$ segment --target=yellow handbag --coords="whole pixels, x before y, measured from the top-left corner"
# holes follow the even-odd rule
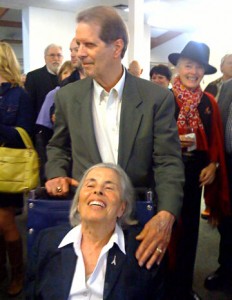
[[[24,143],[26,148],[20,149],[4,147],[0,147],[0,192],[9,193],[20,193],[27,192],[32,189],[38,186],[39,180],[39,158],[37,153],[29,136],[23,128],[17,127],[15,129],[18,131]]]

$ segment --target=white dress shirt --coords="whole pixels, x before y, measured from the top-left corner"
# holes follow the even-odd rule
[[[94,270],[92,274],[86,278],[84,262],[81,250],[81,242],[82,234],[81,225],[79,225],[70,230],[63,239],[58,247],[59,248],[66,246],[68,244],[73,243],[74,251],[77,256],[77,261],[72,283],[68,300],[103,300],[103,294],[108,253],[115,243],[116,243],[121,251],[126,255],[125,248],[125,244],[124,235],[122,229],[116,224],[115,230],[109,241],[102,249],[96,265]],[[115,257],[112,263],[116,264],[117,262]]]
[[[122,76],[116,85],[111,89],[109,93],[106,91],[94,80],[94,89],[92,107],[94,127],[96,139],[98,147],[101,157],[102,161],[107,163],[109,162],[117,164],[118,162],[118,156],[119,134],[120,116],[121,110],[122,94],[125,81],[125,73],[126,75],[125,68]]]

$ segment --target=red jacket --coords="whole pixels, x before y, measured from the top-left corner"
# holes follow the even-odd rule
[[[224,216],[230,213],[229,187],[226,166],[225,162],[224,139],[223,130],[221,116],[216,102],[214,98],[211,94],[205,92],[211,102],[213,109],[211,133],[211,142],[209,146],[209,157],[210,161],[218,162],[219,166],[216,173],[216,176],[212,184],[205,186],[205,190],[204,194],[205,200],[206,205],[209,206],[211,214],[210,215],[210,220],[212,224],[216,223]]]

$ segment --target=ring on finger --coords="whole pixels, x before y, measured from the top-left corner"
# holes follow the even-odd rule
[[[62,192],[62,188],[59,186],[57,186],[56,189],[57,192]]]
[[[157,252],[162,253],[164,251],[158,247],[156,249]]]

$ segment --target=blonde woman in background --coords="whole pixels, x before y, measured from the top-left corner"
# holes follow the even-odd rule
[[[20,67],[14,52],[10,45],[4,42],[0,42],[0,145],[15,148],[24,148],[24,144],[18,132],[15,128],[16,126],[24,129],[31,135],[33,128],[33,112],[30,100],[28,95],[23,88],[20,71]],[[0,193],[0,283],[4,283],[7,278],[6,258],[8,254],[11,277],[7,291],[10,296],[14,296],[18,294],[22,291],[24,275],[23,268],[23,251],[21,237],[15,221],[15,209],[18,208],[23,207],[23,194],[14,194],[9,191],[9,193]]]

